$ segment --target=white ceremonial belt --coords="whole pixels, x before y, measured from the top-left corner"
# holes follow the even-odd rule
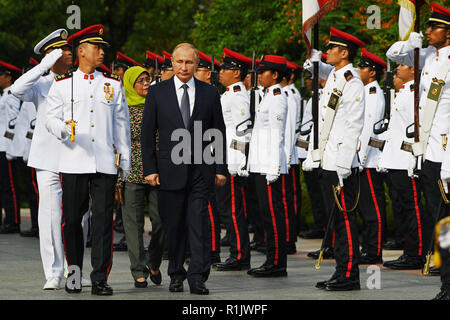
[[[432,78],[432,82],[429,88],[425,106],[424,110],[424,114],[422,123],[420,127],[419,142],[414,143],[412,147],[413,153],[415,156],[424,155],[426,151],[427,146],[438,103],[442,93],[445,81],[440,79],[445,79],[450,68],[450,59],[447,59],[444,64],[439,70],[436,74],[436,76]]]

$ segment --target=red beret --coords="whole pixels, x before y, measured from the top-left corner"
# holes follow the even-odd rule
[[[355,50],[357,47],[361,48],[365,46],[365,43],[360,40],[354,36],[336,29],[332,27],[330,27],[330,40],[328,44],[330,45],[330,44],[342,46],[347,47],[353,47]]]
[[[0,71],[11,73],[13,73],[22,74],[22,70],[19,68],[13,65],[6,63],[2,61],[0,61]]]
[[[211,68],[212,57],[205,54],[199,50],[198,51],[198,56],[200,61],[199,63],[199,67]],[[220,66],[220,62],[215,59],[214,60],[214,65],[219,68]]]
[[[387,68],[387,63],[382,59],[378,56],[368,51],[364,48],[361,51],[363,59],[364,58],[369,59],[384,69]]]
[[[226,67],[231,68],[229,67],[247,68],[251,68],[252,64],[252,59],[249,58],[241,54],[226,48],[224,48],[223,51],[224,55],[222,57],[222,62],[221,67]]]
[[[31,56],[29,60],[29,65],[35,66],[39,64],[40,63],[33,58]]]
[[[112,73],[111,71],[106,65],[102,64],[101,66],[97,67],[97,70],[101,72]]]
[[[106,45],[110,45],[105,41],[103,40],[104,30],[104,26],[100,24],[96,24],[98,25],[93,25],[82,30],[70,36],[67,40],[68,44],[75,47],[82,43],[88,42],[89,43],[98,43]]]
[[[439,23],[444,23],[442,24],[450,25],[450,10],[447,9],[435,3],[431,3],[430,5],[432,10],[432,13],[428,21],[430,22]]]

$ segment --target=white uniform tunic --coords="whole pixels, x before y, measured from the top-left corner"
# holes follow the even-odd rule
[[[378,148],[372,147],[368,145],[371,137],[373,138],[380,139],[380,136],[375,134],[373,131],[373,124],[382,119],[384,115],[385,101],[383,93],[377,81],[373,81],[365,86],[365,104],[364,127],[360,139],[360,145],[359,158],[362,165],[366,168],[376,168],[378,163],[381,152]]]
[[[225,92],[222,94],[221,99],[222,110],[224,121],[226,128],[227,154],[227,164],[229,172],[237,173],[239,169],[245,165],[245,154],[241,151],[230,147],[232,141],[235,140],[244,143],[249,143],[250,139],[250,133],[242,136],[237,136],[236,129],[241,131],[248,126],[249,122],[243,122],[250,118],[250,99],[245,87],[242,82],[237,82],[227,87]],[[241,125],[237,128],[240,123]]]
[[[15,127],[13,131],[14,135],[13,138],[7,147],[6,153],[14,157],[22,157],[27,160],[31,139],[27,138],[28,132],[34,132],[30,127],[30,122],[35,119],[36,111],[35,105],[31,102],[23,102],[21,106],[15,122]]]
[[[11,110],[17,110],[16,116],[20,107],[20,100],[12,94],[11,90],[12,86],[9,87],[3,89],[3,95],[0,99],[0,152],[6,152],[9,144],[11,143],[11,139],[5,138],[5,132],[13,133],[13,130],[9,128],[9,124],[10,120],[14,120],[12,124],[16,122],[15,116],[11,116]]]
[[[386,138],[384,148],[379,161],[379,167],[387,169],[408,170],[409,162],[412,156],[411,153],[401,149],[402,142],[413,143],[415,139],[406,137],[406,129],[414,120],[414,89],[413,91],[414,81],[408,81],[399,91],[396,95],[392,105],[389,123],[387,131],[385,133]]]
[[[359,75],[359,71],[352,66],[352,64],[349,64],[336,71],[334,67],[329,74],[328,78],[319,102],[319,107],[323,107],[327,106],[331,95],[340,81],[347,81],[338,104],[332,127],[324,151],[321,165],[323,169],[331,171],[336,171],[336,165],[348,169],[359,166],[357,151],[359,144],[359,140],[364,124],[364,113],[365,99],[364,86]],[[344,75],[347,71],[351,71],[352,77],[346,80]],[[328,107],[327,112],[331,111]]]
[[[66,121],[72,120],[71,89],[71,73],[56,78],[50,90],[47,98],[48,106],[46,127],[53,135],[62,140],[59,163],[59,171],[63,173],[81,174],[94,173],[116,174],[114,146],[121,155],[121,166],[124,171],[130,171],[130,160],[131,146],[128,107],[124,101],[123,92],[119,78],[112,75],[110,77],[97,71],[89,75],[77,70],[73,75],[73,120],[77,123],[74,143],[70,141],[70,136],[66,130]]]
[[[426,148],[425,159],[434,162],[442,162],[444,154],[443,141],[443,136],[448,134],[446,131],[447,125],[450,121],[450,72],[448,72],[444,80],[445,82],[440,99],[438,103],[436,111],[432,125],[427,147]],[[422,71],[420,81],[420,100],[419,105],[422,113],[426,104],[429,88],[432,82],[432,78],[436,76],[437,71],[443,67],[444,62],[450,60],[450,45],[438,50],[434,46],[429,46],[419,50],[420,54],[419,65]],[[414,51],[405,52],[404,47],[406,41],[399,41],[392,45],[386,54],[388,58],[396,62],[414,67]],[[424,119],[422,115],[419,120]]]
[[[296,140],[296,130],[299,112],[299,104],[293,94],[291,90],[286,86],[282,89],[285,94],[287,99],[287,112],[286,116],[285,139],[285,144],[284,148],[287,165],[298,164],[298,158],[295,146]]]
[[[282,93],[281,85],[277,84],[266,89],[264,97],[255,111],[255,122],[250,143],[249,158],[248,164],[249,172],[274,175],[287,174],[287,169],[284,148],[284,138],[286,122],[287,108],[287,104],[286,95]]]

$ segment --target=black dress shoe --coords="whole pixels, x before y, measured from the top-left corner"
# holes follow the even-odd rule
[[[325,289],[328,283],[333,281],[338,278],[338,276],[335,272],[330,279],[323,281],[317,282],[315,287],[321,289]]]
[[[230,237],[228,234],[224,236],[220,241],[220,245],[223,246],[230,246]]]
[[[247,274],[248,274],[255,277],[285,277],[287,276],[287,272],[285,267],[281,267],[269,264],[263,264],[262,266],[248,270]]]
[[[135,283],[134,284],[135,288],[147,288],[148,284],[149,283],[145,280],[141,282],[135,280]]]
[[[286,250],[286,254],[290,255],[298,253],[297,252],[295,243],[287,243]]]
[[[0,234],[8,234],[19,233],[20,231],[20,226],[17,224],[7,224],[0,226]]]
[[[78,289],[75,288],[71,289],[67,286],[67,282],[65,285],[65,291],[70,294],[74,294],[81,293],[82,290],[81,287]]]
[[[171,281],[169,287],[169,291],[172,292],[182,292],[184,291],[183,286],[183,281],[175,279],[171,279]]]
[[[411,270],[422,269],[424,265],[424,259],[420,257],[412,257],[405,254],[404,254],[395,260],[385,262],[383,265],[384,266],[391,269],[398,270]]]
[[[95,295],[106,296],[113,295],[113,289],[109,286],[105,280],[101,280],[103,281],[93,281],[92,283],[91,294]]]
[[[193,294],[203,295],[207,295],[209,294],[209,290],[206,288],[205,284],[201,281],[196,281],[192,284],[190,284],[190,293]]]
[[[324,236],[324,231],[319,229],[320,230],[311,230],[300,233],[299,237],[306,239],[322,239]]]
[[[383,244],[383,249],[390,250],[403,250],[403,244],[395,240],[389,240]]]
[[[444,288],[446,289],[441,289],[441,291],[431,300],[450,300],[450,289]]]
[[[256,251],[262,253],[264,253],[264,255],[267,251],[267,244],[265,243],[261,243],[257,246]]]
[[[127,245],[126,238],[124,235],[119,241],[119,242],[113,245],[113,251],[127,251]]]
[[[440,268],[437,268],[433,266],[431,267],[430,267],[429,271],[429,275],[432,276],[440,276],[441,272],[440,274]]]
[[[226,261],[222,263],[218,263],[214,264],[214,267],[219,271],[234,271],[247,270],[251,267],[249,263],[244,263],[241,261],[231,257],[229,257]]]
[[[366,253],[362,253],[359,258],[358,262],[360,265],[367,264],[382,264],[383,262],[382,257],[380,256],[373,256]]]
[[[213,252],[211,256],[211,263],[212,265],[217,263],[221,263],[221,261],[220,254],[217,252]]]
[[[334,253],[332,248],[325,248],[323,255],[323,259],[334,259]],[[311,252],[310,252],[306,255],[309,257],[313,259],[318,259],[320,254],[320,250],[315,251]]]
[[[26,237],[34,237],[39,238],[39,232],[37,228],[30,228],[29,230],[21,231],[20,234],[21,236]]]
[[[358,280],[353,280],[351,279],[338,277],[334,280],[327,282],[325,289],[325,290],[330,291],[345,291],[356,290],[360,290],[360,281]]]
[[[161,284],[162,280],[162,276],[160,270],[157,271],[159,272],[155,275],[153,275],[150,271],[150,279],[154,284],[159,285]]]
[[[166,250],[163,251],[162,260],[169,260],[168,251]]]

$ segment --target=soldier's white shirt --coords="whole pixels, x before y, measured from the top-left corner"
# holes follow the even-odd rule
[[[429,138],[425,156],[425,159],[435,162],[442,162],[444,154],[443,141],[443,135],[447,135],[446,127],[450,120],[450,71],[444,79],[445,82],[440,99],[438,103]],[[450,59],[450,45],[438,50],[434,46],[429,46],[419,50],[420,54],[419,65],[422,71],[420,81],[420,100],[419,104],[422,113],[426,103],[429,89],[432,79],[448,59]],[[386,54],[388,58],[399,63],[414,66],[414,51],[406,52],[404,49],[405,41],[400,41],[395,43],[391,46]],[[420,117],[419,120],[420,122],[423,117]]]
[[[59,152],[61,144],[59,140],[53,135],[49,133],[45,126],[47,119],[46,113],[47,111],[47,104],[46,99],[51,86],[57,74],[51,71],[44,76],[38,65],[24,74],[15,81],[12,91],[14,95],[23,101],[33,102],[37,109],[35,127],[31,143],[27,165],[34,168],[54,172],[58,172],[59,160]]]
[[[10,131],[9,126],[10,119],[8,115],[10,112],[9,108],[19,110],[20,106],[20,100],[11,93],[11,86],[3,89],[3,95],[0,99],[0,152],[6,152],[9,144],[12,141],[4,136],[6,131]]]
[[[380,157],[379,165],[381,168],[401,170],[408,170],[409,162],[412,155],[408,152],[401,149],[402,143],[404,142],[413,143],[415,139],[406,137],[406,129],[414,120],[414,81],[410,81],[405,83],[404,87],[397,92],[391,107],[390,118],[388,128],[385,134],[385,143],[383,151]]]
[[[240,169],[241,164],[243,165],[245,161],[245,154],[242,152],[229,147],[233,139],[240,142],[247,143],[250,141],[250,133],[239,137],[236,133],[236,130],[241,131],[246,128],[249,122],[244,122],[250,118],[250,98],[245,87],[242,82],[237,82],[227,87],[225,92],[222,94],[221,99],[222,110],[224,121],[226,128],[227,156],[227,162],[228,170],[236,172]]]
[[[287,169],[284,148],[284,138],[286,122],[287,108],[287,102],[286,95],[282,93],[281,85],[277,84],[266,89],[264,97],[255,111],[255,122],[251,137],[249,155],[248,167],[250,172],[275,175],[283,174],[287,174]]]
[[[385,101],[383,93],[377,81],[373,81],[365,86],[365,101],[364,124],[363,130],[360,137],[360,145],[359,158],[365,168],[376,168],[381,154],[381,151],[377,148],[372,147],[368,145],[370,138],[380,139],[380,137],[373,132],[373,124],[382,119],[384,115],[385,105]]]
[[[311,131],[308,136],[304,136],[304,140],[308,139],[309,135],[309,145],[308,150],[306,153],[306,158],[303,164],[304,167],[313,168],[317,168],[320,166],[320,162],[314,162],[312,159],[312,155],[311,153],[313,149],[314,135],[314,124],[311,125],[309,124],[303,127],[303,131],[311,127]],[[307,103],[305,110],[305,114],[302,123],[304,124],[309,121],[313,121],[312,112],[312,98],[310,98]],[[319,103],[319,110],[318,118],[319,116],[318,126],[319,124],[318,136],[320,136],[320,131],[322,123],[321,119],[323,118],[326,111],[326,107],[320,107]],[[321,96],[323,93],[323,89],[319,89],[318,93],[318,97],[319,101]]]
[[[350,169],[359,166],[357,154],[357,150],[359,146],[359,140],[364,124],[364,111],[365,99],[364,86],[360,78],[359,71],[350,63],[337,71],[334,67],[330,72],[325,86],[319,102],[319,109],[327,106],[331,95],[340,81],[347,81],[338,104],[333,124],[324,150],[322,162],[322,168],[331,171],[336,171],[337,166]],[[349,71],[353,74],[351,78],[346,80],[344,74]],[[320,130],[323,127],[319,126]],[[328,107],[327,112],[330,111]]]
[[[20,108],[20,110],[15,123],[14,133],[14,137],[8,145],[6,152],[10,155],[16,157],[23,157],[27,158],[28,156],[31,139],[27,138],[27,132],[33,132],[33,130],[30,126],[30,122],[35,119],[36,115],[36,109],[35,105],[31,102],[23,102]]]
[[[282,90],[286,96],[287,100],[287,112],[286,116],[285,137],[285,143],[284,147],[286,160],[288,165],[298,164],[298,157],[295,144],[296,142],[296,130],[299,113],[299,104],[293,93],[289,87],[285,86]]]
[[[59,172],[79,174],[86,173],[95,173],[116,174],[114,146],[121,155],[121,168],[126,171],[130,170],[130,155],[131,151],[130,130],[128,107],[124,101],[120,80],[112,75],[108,76],[98,71],[88,75],[78,70],[73,73],[73,119],[76,123],[75,142],[70,142],[70,135],[65,132],[66,121],[72,120],[71,87],[71,76],[56,77],[47,97],[48,106],[46,127],[53,135],[62,140],[60,151]]]

